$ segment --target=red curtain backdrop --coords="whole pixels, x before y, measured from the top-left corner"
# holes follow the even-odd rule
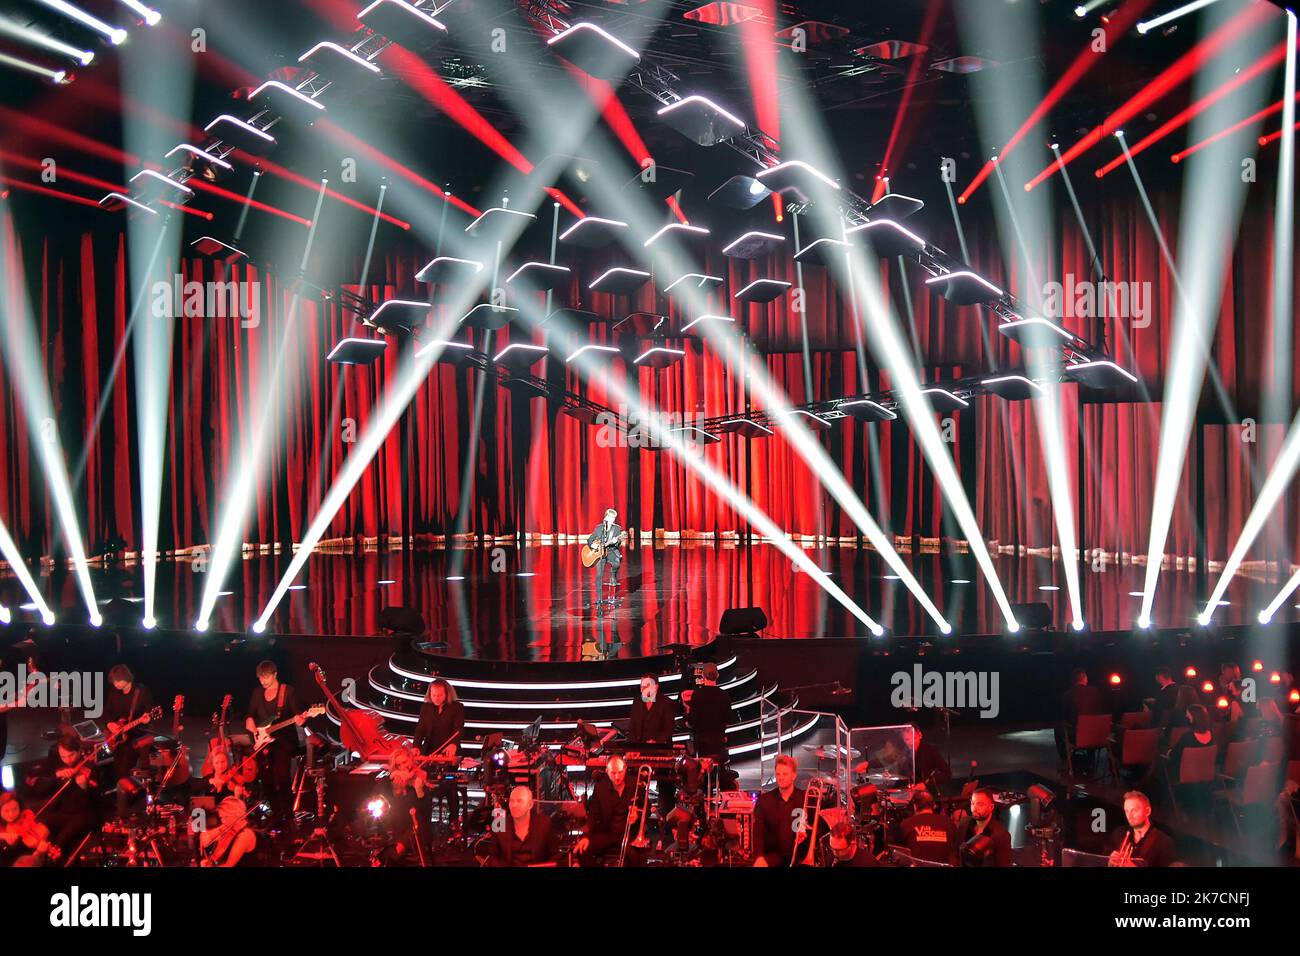
[[[611,503],[638,529],[715,533],[746,530],[742,518],[668,452],[605,446],[600,431],[561,414],[552,402],[522,399],[490,383],[468,475],[477,372],[440,365],[434,368],[325,535],[584,532]],[[305,297],[290,328],[290,289],[258,268],[187,258],[172,267],[188,279],[259,282],[261,323],[248,329],[232,318],[186,317],[176,319],[160,546],[163,550],[210,542],[237,465],[235,452],[252,428],[267,365],[282,341],[287,342],[277,431],[257,484],[244,540],[289,542],[301,537],[336,474],[371,420],[400,363],[395,342],[373,367],[340,367],[324,360],[336,340],[359,329],[355,317],[331,301]],[[91,553],[118,539],[138,549],[140,529],[134,370],[127,334],[129,309],[125,243],[121,234],[89,233],[74,242],[17,229],[8,211],[2,213],[3,281],[29,298],[30,318],[10,309],[3,317],[8,344],[19,321],[32,321],[43,349],[43,368],[26,370],[49,390]],[[1109,323],[1104,341],[1119,362],[1144,378],[1155,401],[1149,404],[1092,404],[1076,385],[1063,386],[1063,441],[1085,547],[1145,554],[1159,434],[1161,374],[1171,339],[1173,283],[1141,207],[1115,203],[1089,213],[1103,269],[1111,279],[1152,283],[1151,326],[1133,330],[1124,319]],[[1284,424],[1231,424],[1232,416],[1257,417],[1273,382],[1269,249],[1272,225],[1268,212],[1249,211],[1226,278],[1212,364],[1203,402],[1216,421],[1195,431],[1167,550],[1182,557],[1195,552],[1197,495],[1204,496],[1208,555],[1226,558],[1285,431]],[[987,540],[995,547],[1050,547],[1057,539],[1037,423],[1030,405],[983,396],[954,418],[952,453]],[[811,380],[806,380],[799,317],[787,299],[735,312],[765,352],[768,371],[795,402],[861,392],[890,382],[867,352],[867,383],[859,373],[853,315],[824,270],[809,267],[805,276]],[[893,534],[961,537],[906,424],[863,425],[846,418],[819,439],[871,511]],[[927,381],[1022,366],[1019,348],[994,332],[987,312],[954,307],[925,289],[919,268],[881,264],[886,295],[916,346]],[[852,535],[856,528],[780,434],[754,442],[731,436],[703,451],[707,459],[788,532]],[[11,353],[0,374],[0,516],[28,554],[53,552],[61,537],[34,442],[40,425],[27,421],[13,375],[23,364]],[[612,364],[607,371],[665,413],[709,416],[744,411],[742,384],[724,362],[697,343],[681,363],[659,372]],[[1058,239],[1041,250],[1040,278],[1091,277],[1087,247],[1071,218],[1058,223]],[[720,309],[752,277],[792,276],[788,260],[731,261],[713,254],[703,268],[729,280],[715,298]],[[385,279],[365,291],[375,300],[416,289],[412,276],[428,255],[413,249],[371,267]],[[970,234],[972,265],[996,283],[1020,287],[992,234]],[[674,306],[647,284],[631,303],[591,293],[582,306],[607,316]],[[1295,492],[1270,522],[1271,557],[1288,559],[1297,536]],[[585,384],[553,358],[543,374],[607,403],[601,381]],[[950,224],[926,212],[928,236],[950,250],[958,246]],[[599,256],[578,264],[570,302],[603,265]],[[1066,312],[1064,325],[1097,343],[1097,322]],[[1177,245],[1177,202],[1158,209],[1170,246]],[[1194,487],[1197,456],[1204,462],[1204,488]],[[912,327],[902,295],[904,281],[911,293]],[[1220,390],[1231,408],[1216,409]]]

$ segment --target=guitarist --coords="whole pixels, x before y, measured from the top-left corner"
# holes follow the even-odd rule
[[[292,718],[294,725],[282,728],[272,735],[270,744],[261,751],[259,759],[262,763],[262,776],[266,786],[273,825],[285,832],[291,832],[293,796],[291,763],[298,746],[298,729],[306,720],[301,716],[298,698],[292,686],[279,682],[277,668],[273,661],[265,660],[257,665],[256,674],[260,687],[252,693],[245,726],[255,738],[259,729]]]
[[[131,775],[132,770],[147,760],[147,751],[152,746],[154,735],[146,723],[122,734],[122,729],[154,708],[154,701],[151,693],[147,687],[135,680],[133,673],[126,665],[119,663],[110,669],[108,675],[110,689],[106,691],[103,710],[107,728],[116,783],[116,812],[119,817],[125,817],[131,804],[142,796],[143,788]]]
[[[615,581],[621,564],[621,550],[625,531],[616,524],[617,513],[614,508],[610,508],[605,512],[603,520],[589,536],[587,540],[587,547],[604,546],[603,556],[596,562],[596,586],[597,606],[605,603],[614,604],[613,598],[605,601],[603,588],[606,565],[609,564],[610,578],[611,582]]]

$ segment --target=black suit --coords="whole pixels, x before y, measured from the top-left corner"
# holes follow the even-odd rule
[[[1056,742],[1059,755],[1064,761],[1068,746],[1073,745],[1078,716],[1108,713],[1109,709],[1105,694],[1101,688],[1089,685],[1075,684],[1062,696],[1062,722],[1056,726]]]
[[[638,694],[632,705],[630,716],[628,735],[633,742],[646,743],[671,744],[677,710],[676,703],[660,693],[656,698],[653,707],[648,707]]]
[[[529,829],[526,838],[521,840],[517,837],[513,818],[507,818],[504,830],[492,833],[494,838],[490,845],[487,865],[503,867],[524,867],[535,864],[555,862],[559,851],[558,839],[549,817],[539,812],[535,808],[531,811]]]
[[[1126,836],[1133,849],[1132,859],[1149,867],[1170,867],[1176,862],[1176,849],[1173,839],[1153,826],[1149,826],[1142,840],[1133,844],[1133,830],[1125,825],[1111,839],[1111,851],[1118,851],[1125,841]]]
[[[731,718],[731,702],[727,692],[715,685],[701,685],[693,690],[689,711],[686,716],[686,722],[691,731],[695,754],[702,757],[710,757],[722,764],[726,764],[727,750],[727,726]]]
[[[621,564],[621,554],[623,529],[614,522],[607,527],[603,521],[588,537],[586,544],[590,547],[602,542],[607,545],[603,556],[596,564],[596,597],[598,602],[604,598],[603,587],[606,567],[608,564],[611,582],[615,581]]]

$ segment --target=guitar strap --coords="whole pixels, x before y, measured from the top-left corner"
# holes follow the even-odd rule
[[[128,723],[136,718],[136,708],[138,703],[140,692],[139,686],[134,686],[131,702],[127,719]]]
[[[277,710],[274,722],[278,722],[283,719],[283,713],[286,695],[287,685],[281,683],[277,696]]]

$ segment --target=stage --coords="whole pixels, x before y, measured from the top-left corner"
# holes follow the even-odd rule
[[[728,608],[760,607],[770,621],[764,637],[790,639],[865,636],[864,626],[770,543],[643,542],[627,551],[613,608],[593,608],[594,570],[582,569],[576,544],[515,546],[504,544],[462,549],[313,554],[267,627],[270,634],[379,637],[381,611],[394,606],[416,610],[428,626],[423,637],[445,656],[504,661],[572,661],[653,656],[669,644],[704,645],[717,634],[722,615]],[[896,636],[938,636],[933,622],[875,551],[849,546],[804,547],[831,579]],[[970,555],[903,554],[904,561],[954,627],[945,642],[1004,632],[1003,619]],[[1096,563],[1080,566],[1082,602],[1091,632],[1125,631],[1134,627],[1145,569],[1139,565]],[[246,633],[271,594],[288,559],[283,554],[255,554],[233,565],[209,629],[212,633]],[[994,562],[1012,603],[1050,606],[1054,630],[1069,629],[1069,599],[1058,563],[1047,557],[1001,555]],[[193,626],[204,580],[203,561],[177,560],[158,564],[158,627],[183,631]],[[137,564],[116,564],[92,570],[107,626],[134,627],[140,624],[141,567]],[[1206,585],[1194,572],[1171,568],[1162,573],[1153,616],[1157,628],[1193,627]],[[1252,578],[1237,575],[1214,619],[1220,625],[1250,625],[1280,582]],[[37,580],[61,623],[84,621],[85,611],[73,574],[48,572]],[[37,619],[15,579],[0,580],[0,600],[20,619]],[[1288,604],[1277,616],[1278,623],[1300,616]]]

